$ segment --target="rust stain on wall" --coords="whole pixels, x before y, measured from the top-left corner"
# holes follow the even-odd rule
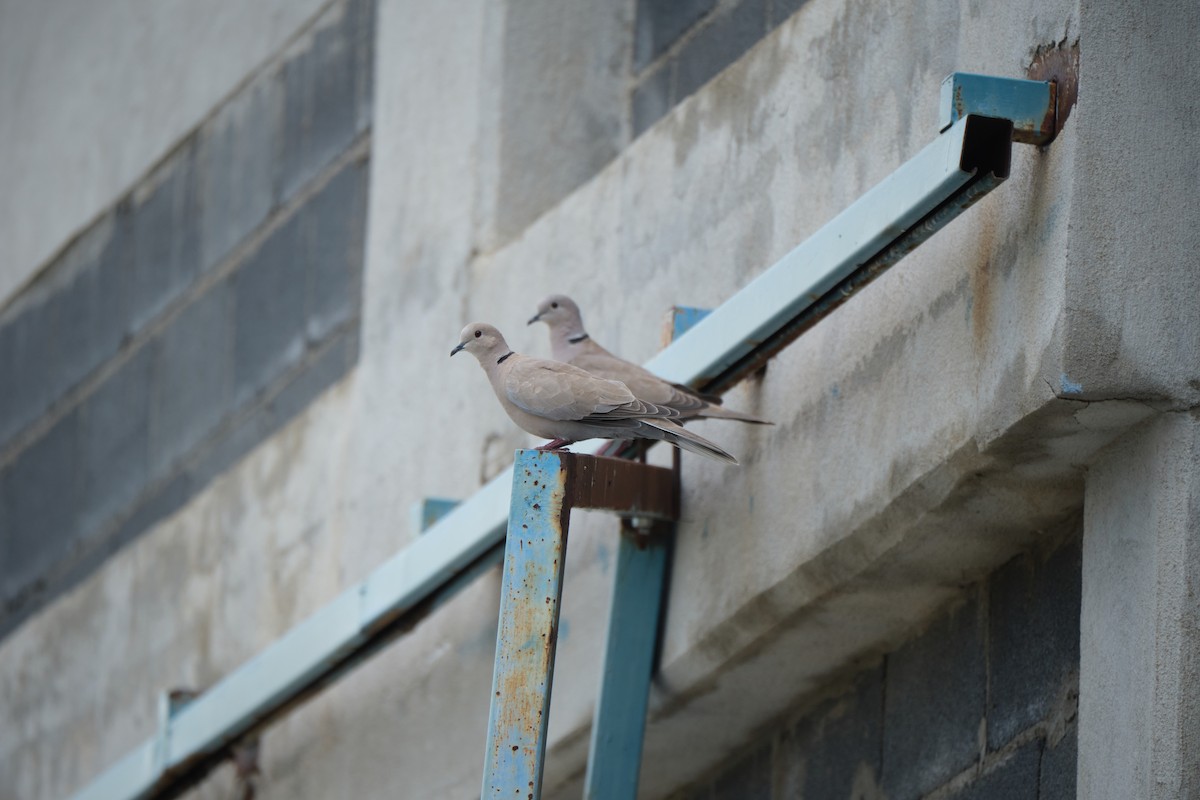
[[[1043,81],[1053,81],[1056,85],[1056,117],[1054,131],[1055,137],[1061,132],[1064,125],[1077,101],[1079,76],[1080,51],[1078,39],[1068,46],[1065,39],[1055,44],[1039,46],[1026,73],[1028,78]]]

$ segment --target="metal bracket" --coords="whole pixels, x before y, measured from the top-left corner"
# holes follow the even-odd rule
[[[939,111],[940,130],[944,131],[959,120],[971,115],[1007,119],[1013,123],[1012,142],[1037,145],[1048,144],[1055,136],[1057,85],[1053,82],[1006,78],[961,72],[956,72],[945,78],[942,84]]]
[[[647,522],[670,523],[678,518],[679,502],[676,474],[671,470],[630,461],[559,451],[520,450],[516,453],[506,545],[482,797],[540,798],[570,509],[579,508],[602,509]],[[632,769],[635,787],[649,678],[650,656],[643,660],[640,701],[618,679],[611,692],[633,700],[633,706],[620,712],[622,737],[635,726],[638,747]],[[657,613],[647,653],[652,654]]]
[[[432,497],[425,498],[412,506],[411,515],[412,528],[420,533],[424,533],[457,507],[462,501],[452,499]]]
[[[171,733],[174,717],[185,707],[200,695],[200,691],[190,688],[175,688],[161,692],[158,697],[157,710],[156,742],[154,749],[154,759],[159,770],[165,770],[170,762],[170,747]]]
[[[688,330],[711,313],[711,309],[683,306],[673,306],[668,313],[668,319],[663,344],[665,345],[679,338]]]

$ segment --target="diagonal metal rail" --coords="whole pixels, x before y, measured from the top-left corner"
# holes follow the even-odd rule
[[[719,394],[755,371],[772,356],[1004,180],[1008,175],[1015,120],[1028,118],[1028,96],[1039,92],[1053,102],[1051,84],[990,78],[991,84],[974,82],[949,93],[955,103],[950,125],[928,146],[701,321],[646,365],[666,378]],[[158,731],[78,792],[76,798],[126,799],[175,797],[208,773],[239,739],[266,726],[409,629],[480,570],[498,561],[505,533],[512,469],[498,476],[434,525],[429,531],[180,710],[165,715]],[[974,115],[972,93],[996,82],[1020,84],[1021,108],[1007,112],[1003,94],[989,94],[986,117]]]

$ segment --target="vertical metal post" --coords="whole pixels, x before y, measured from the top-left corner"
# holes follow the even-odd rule
[[[659,613],[673,522],[657,522],[649,529],[638,530],[624,524],[619,546],[600,691],[592,730],[584,794],[588,800],[633,800],[637,793],[649,690],[659,626]]]
[[[502,798],[540,799],[567,534],[569,508],[566,504],[565,472],[559,452],[518,451],[513,474],[513,489],[503,570],[503,580],[482,798]]]

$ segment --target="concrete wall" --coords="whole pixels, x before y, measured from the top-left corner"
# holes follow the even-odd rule
[[[650,2],[565,13],[549,30],[569,33],[584,18],[603,31],[583,49],[596,74],[566,58],[573,36],[542,35],[545,49],[526,54],[510,8],[478,0],[453,5],[380,0],[375,28],[366,237],[356,363],[282,425],[232,459],[201,489],[0,642],[0,717],[19,721],[0,743],[0,794],[53,798],[77,787],[154,731],[155,690],[211,685],[411,540],[409,507],[424,496],[468,496],[528,442],[488,396],[477,366],[445,358],[463,322],[494,321],[521,352],[548,353],[543,331],[523,327],[538,297],[553,290],[574,294],[596,339],[636,360],[653,354],[666,307],[717,305],[936,136],[938,84],[953,69],[1020,76],[1050,55],[1079,53],[1079,104],[1050,148],[1016,148],[1011,179],[730,394],[726,402],[776,420],[768,430],[710,422],[695,427],[742,458],[740,469],[684,458],[684,501],[661,662],[650,702],[642,796],[664,797],[693,785],[725,790],[728,759],[781,728],[780,709],[803,709],[790,720],[831,730],[840,712],[812,705],[876,663],[894,667],[851,688],[847,708],[883,692],[882,766],[873,778],[900,795],[932,787],[979,792],[1034,759],[1065,781],[1069,749],[1044,745],[1061,674],[1024,684],[1036,657],[1071,667],[1069,594],[1040,603],[1053,570],[1010,560],[1077,532],[1091,465],[1139,424],[1194,407],[1200,395],[1187,345],[1199,338],[1187,291],[1195,211],[1183,202],[1160,210],[1151,241],[1140,238],[1126,199],[1152,197],[1161,158],[1185,175],[1196,136],[1166,146],[1167,128],[1143,148],[1123,112],[1172,101],[1176,132],[1198,133],[1192,109],[1178,95],[1200,71],[1178,35],[1196,11],[1176,2],[1082,12],[1075,3],[954,4],[812,0],[784,20],[780,2],[695,4],[691,18],[668,25]],[[489,573],[372,660],[265,732],[260,797],[394,796],[467,797],[478,793],[497,611],[498,575]],[[579,796],[615,545],[613,520],[591,513],[573,522],[544,796]],[[948,646],[960,656],[937,667],[966,687],[910,780],[888,770],[927,708],[904,706],[886,687],[930,691],[921,667]],[[711,46],[715,77],[685,97],[670,94],[660,117],[634,140],[635,95],[661,70],[680,71],[691,47]],[[624,93],[622,107],[587,137],[571,124],[557,150],[513,146],[510,137],[550,125],[574,90],[591,110]],[[1178,71],[1168,88],[1122,75],[1132,45],[1112,25],[1134,13],[1141,59]],[[512,105],[513,82],[557,62],[574,65],[544,76],[547,92]],[[239,779],[225,766],[193,795],[228,796]],[[1080,653],[1089,654],[1087,517]],[[639,62],[647,20],[662,25],[662,44]],[[764,19],[757,43],[721,20]],[[610,60],[629,58],[624,91]],[[997,747],[966,748],[982,719],[982,741]],[[1088,766],[1082,715],[1079,766]]]
[[[782,714],[781,724],[675,796],[675,800],[782,800],[786,798],[913,798],[931,795],[979,800],[1065,800],[1076,797],[1076,751],[1079,678],[1079,640],[1082,520],[1075,516],[1064,525],[1065,541],[1047,541],[1041,551],[1014,559],[983,582],[970,586],[905,645],[828,690],[796,712]]]
[[[326,4],[323,0],[283,0],[249,4],[228,0],[201,5],[185,2],[151,3],[134,0],[100,4],[79,0],[52,0],[35,4],[6,0],[0,6],[0,107],[5,108],[0,124],[0,238],[5,244],[0,273],[0,306],[60,249],[139,179],[186,134],[282,47]]]
[[[356,359],[366,215],[374,4],[358,0],[336,5],[314,20],[301,37],[176,145],[170,154],[63,251],[0,315],[0,373],[13,377],[0,397],[0,498],[11,529],[0,571],[0,636],[88,573],[119,548],[177,509],[259,441],[273,433],[351,366]]]

